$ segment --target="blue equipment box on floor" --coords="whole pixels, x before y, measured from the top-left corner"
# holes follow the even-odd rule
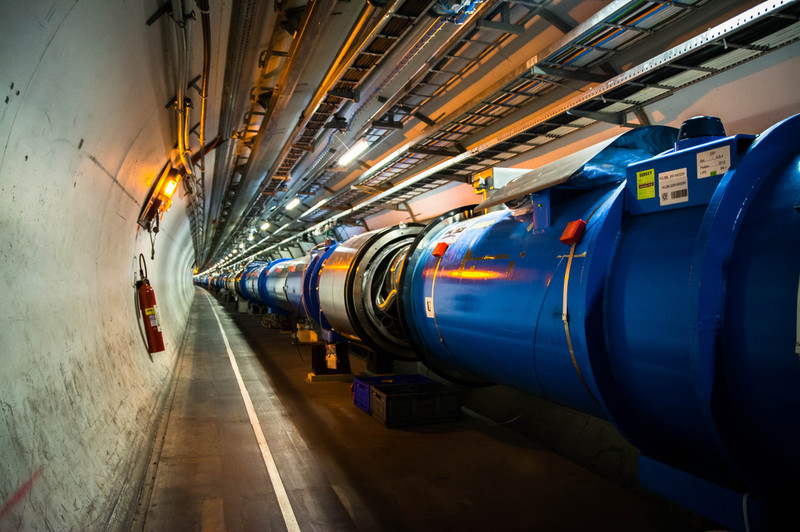
[[[435,381],[421,375],[414,374],[412,375],[391,375],[368,377],[356,377],[354,380],[354,404],[361,409],[368,413],[371,413],[370,405],[371,389],[372,385],[395,385],[410,384],[431,383]]]
[[[374,385],[371,389],[371,399],[370,404],[373,417],[388,428],[429,423],[439,423],[459,420],[461,416],[461,398],[459,392],[450,388],[439,382],[398,385]]]

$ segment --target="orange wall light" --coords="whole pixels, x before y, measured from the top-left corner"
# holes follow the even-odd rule
[[[151,188],[147,201],[140,212],[138,221],[139,225],[148,230],[152,230],[154,222],[159,217],[168,210],[172,202],[172,197],[177,190],[179,184],[183,176],[178,170],[167,164],[162,172],[160,177]]]

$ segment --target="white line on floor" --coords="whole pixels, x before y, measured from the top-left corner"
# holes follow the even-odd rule
[[[252,426],[265,464],[277,498],[288,532],[299,532],[300,529],[283,484],[273,457],[265,438],[255,411],[252,401],[244,383],[224,329],[209,296],[205,295],[211,305],[212,311],[218,323],[235,376]]]

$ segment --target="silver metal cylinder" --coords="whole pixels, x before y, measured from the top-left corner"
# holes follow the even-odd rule
[[[308,256],[295,259],[291,259],[280,263],[274,267],[271,271],[267,282],[267,286],[271,297],[278,302],[281,308],[291,313],[298,314],[298,309],[292,303],[289,284],[287,280],[295,274],[298,268],[301,274],[308,261]]]
[[[358,235],[340,244],[323,265],[319,276],[318,289],[321,310],[336,333],[353,341],[360,342],[375,351],[389,354],[396,357],[408,357],[412,355],[402,324],[395,298],[400,265],[416,235],[422,230],[423,226],[415,224],[407,225],[400,225]]]

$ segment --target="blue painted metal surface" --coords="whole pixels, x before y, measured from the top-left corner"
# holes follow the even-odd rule
[[[587,238],[575,254],[582,255],[600,231],[614,199],[620,197],[620,187],[583,192],[551,190],[551,227],[536,231],[529,216],[516,216],[510,211],[495,212],[449,226],[424,249],[416,250],[421,256],[414,272],[410,272],[412,286],[411,299],[403,305],[416,343],[427,349],[426,355],[461,373],[469,373],[551,399],[565,405],[604,417],[604,413],[578,378],[568,351],[561,315],[563,286],[569,248],[558,240],[567,223],[597,210],[587,229]],[[581,288],[594,293],[602,289],[602,277],[597,276]],[[579,303],[580,292],[573,291],[573,320],[577,321],[583,312]],[[441,259],[431,253],[439,242],[450,242]],[[588,364],[587,353],[577,353],[581,365]]]
[[[520,389],[611,421],[642,453],[640,473],[642,484],[736,530],[772,530],[792,510],[800,492],[795,483],[800,471],[800,222],[800,115],[781,122],[755,140],[746,134],[727,137],[715,121],[702,119],[687,128],[679,141],[659,129],[656,143],[638,144],[648,133],[642,129],[609,145],[562,184],[535,193],[525,202],[514,196],[513,208],[474,216],[471,207],[444,214],[416,235],[397,278],[378,271],[389,263],[394,273],[400,253],[374,267],[373,279],[397,281],[396,298],[406,337],[425,363],[441,374],[471,381],[488,380]],[[240,288],[277,312],[305,310],[327,341],[339,341],[320,307],[320,273],[338,245],[317,247],[301,262],[284,259],[248,268],[259,289]],[[376,302],[362,292],[366,284],[347,281],[336,286],[353,308]],[[567,224],[580,218],[588,223],[581,241],[568,246],[559,240]],[[235,274],[229,274],[216,281],[224,287]],[[377,244],[369,257],[385,257]],[[343,298],[329,297],[331,305],[344,305]],[[362,244],[370,235],[355,237]]]
[[[633,214],[638,214],[705,205],[709,203],[726,171],[730,168],[735,168],[754,139],[753,135],[737,135],[729,137],[703,137],[699,139],[689,138],[676,142],[676,148],[651,159],[630,165],[628,172],[626,191],[626,210]]]
[[[293,260],[290,266],[286,277],[284,291],[285,289],[286,296],[290,311],[301,318],[306,317],[305,308],[303,302],[303,283],[305,270],[308,266],[310,258],[307,254],[306,256]]]
[[[404,311],[414,343],[427,351],[425,356],[458,373],[469,373],[532,393],[601,417],[608,417],[591,371],[589,343],[603,340],[585,332],[593,325],[586,320],[601,313],[596,302],[604,287],[606,264],[621,222],[623,185],[619,184],[628,163],[671,149],[678,133],[675,129],[657,128],[651,137],[639,130],[617,140],[586,163],[563,184],[549,189],[549,222],[544,224],[537,198],[528,212],[499,211],[447,226],[424,247],[416,250],[404,283]],[[571,248],[558,240],[567,224],[576,219],[589,221],[583,242],[575,248],[571,273],[573,277],[568,303],[573,351],[571,356],[562,318],[564,285]],[[441,243],[449,244],[442,257],[433,256],[433,251]]]
[[[800,360],[796,351],[800,271],[800,114],[775,126],[753,143],[749,136],[686,138],[663,154],[629,166],[626,183],[577,190],[562,185],[550,188],[550,226],[542,230],[534,218],[535,210],[494,212],[444,227],[414,252],[403,286],[404,313],[412,340],[437,367],[468,373],[521,389],[609,420],[654,463],[662,463],[740,495],[749,494],[774,501],[798,494],[796,479],[800,471]],[[589,222],[583,240],[571,248],[558,240],[566,225],[577,218]],[[741,503],[737,509],[711,512],[715,517],[736,514],[728,526],[741,527]],[[681,491],[682,475],[672,475],[668,491]],[[646,478],[646,485],[666,485]],[[658,467],[644,467],[644,476]]]
[[[268,297],[277,302],[280,309],[284,312],[304,317],[304,310],[302,304],[302,285],[303,271],[308,260],[307,256],[295,259],[291,259],[280,262],[278,266],[270,269],[267,285],[268,289]]]
[[[242,277],[240,281],[240,291],[243,298],[252,303],[258,304],[259,302],[257,279],[262,268],[266,266],[265,261],[252,261],[245,266]]]
[[[332,255],[338,245],[335,241],[315,248],[308,253],[309,261],[307,266],[304,271],[303,280],[303,304],[307,317],[321,330],[324,340],[332,343],[343,341],[343,338],[331,331],[331,326],[321,310],[318,291],[319,274],[326,259]]]
[[[237,271],[231,281],[232,288],[235,293],[241,297],[243,297],[242,287],[242,283],[244,276],[245,270],[244,268]]]
[[[281,314],[285,313],[281,308],[280,303],[277,299],[275,291],[276,287],[274,276],[275,271],[280,265],[280,264],[290,259],[282,258],[268,262],[266,266],[262,268],[258,277],[258,287],[259,301],[268,307],[271,312]]]

